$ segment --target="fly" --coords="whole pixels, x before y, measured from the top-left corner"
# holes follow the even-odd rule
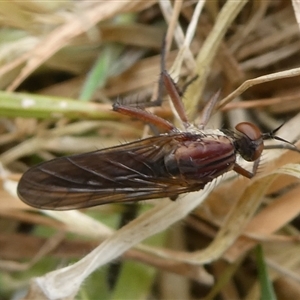
[[[221,131],[214,133],[204,129],[216,101],[217,96],[207,106],[204,110],[202,124],[196,127],[189,123],[184,108],[178,89],[167,71],[163,70],[161,74],[161,83],[165,86],[177,113],[185,127],[185,131],[180,130],[166,120],[139,108],[133,107],[127,107],[119,103],[113,104],[113,110],[122,114],[139,119],[162,129],[168,133],[147,138],[122,145],[83,154],[56,158],[33,167],[24,173],[18,185],[18,194],[21,200],[31,206],[42,209],[57,210],[65,210],[85,208],[110,203],[120,203],[167,197],[174,199],[180,194],[201,190],[205,185],[221,175],[232,170],[245,177],[252,178],[256,173],[261,155],[264,148],[264,139],[272,138],[286,142],[275,135],[276,130],[267,134],[261,133],[258,127],[251,123],[246,122],[240,123],[235,127],[235,131]],[[246,161],[253,162],[252,172],[247,170],[237,163],[238,154]],[[287,142],[286,148],[300,152],[294,145]]]

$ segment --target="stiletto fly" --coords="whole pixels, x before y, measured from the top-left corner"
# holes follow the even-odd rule
[[[42,209],[59,210],[77,209],[110,203],[129,202],[166,197],[175,198],[180,194],[201,190],[205,185],[226,172],[233,170],[244,177],[252,178],[256,173],[264,146],[264,139],[272,138],[286,142],[275,135],[276,130],[266,134],[261,133],[258,127],[251,123],[246,122],[240,123],[235,127],[235,131],[210,131],[204,128],[209,118],[216,101],[216,97],[210,101],[204,110],[202,123],[198,126],[194,126],[188,122],[178,88],[168,73],[164,68],[161,74],[160,86],[164,85],[170,97],[174,107],[185,128],[183,132],[167,121],[140,108],[132,107],[127,107],[119,103],[113,105],[114,111],[136,118],[165,130],[167,133],[147,138],[126,144],[82,154],[57,158],[30,168],[22,177],[18,186],[18,194],[21,200],[31,206]],[[253,163],[252,171],[247,170],[237,163],[238,156]],[[287,142],[287,148],[300,152],[294,145]]]

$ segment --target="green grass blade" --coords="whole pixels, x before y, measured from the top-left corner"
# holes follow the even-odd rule
[[[262,247],[263,246],[259,245],[256,248],[255,252],[256,254],[257,266],[259,274],[259,278],[261,289],[261,299],[264,300],[275,300],[277,299],[273,288],[272,283],[270,280],[266,264],[265,265],[265,260]]]

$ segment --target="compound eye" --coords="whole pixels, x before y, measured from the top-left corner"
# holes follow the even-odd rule
[[[238,138],[237,139],[235,143],[238,151],[243,158],[248,161],[254,161],[259,158],[264,148],[263,141],[262,133],[260,131],[258,127],[251,123],[247,122],[243,122],[236,125],[235,129],[241,133],[242,135]]]
[[[262,137],[262,136],[261,132],[257,126],[251,123],[247,122],[243,122],[236,125],[235,129],[243,134],[248,137],[251,141],[255,141],[261,139]]]

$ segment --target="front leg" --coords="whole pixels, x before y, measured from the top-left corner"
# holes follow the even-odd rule
[[[257,172],[258,166],[259,166],[260,158],[260,157],[254,161],[252,170],[251,172],[245,169],[236,163],[235,164],[233,170],[239,174],[245,177],[250,179],[254,177]]]

